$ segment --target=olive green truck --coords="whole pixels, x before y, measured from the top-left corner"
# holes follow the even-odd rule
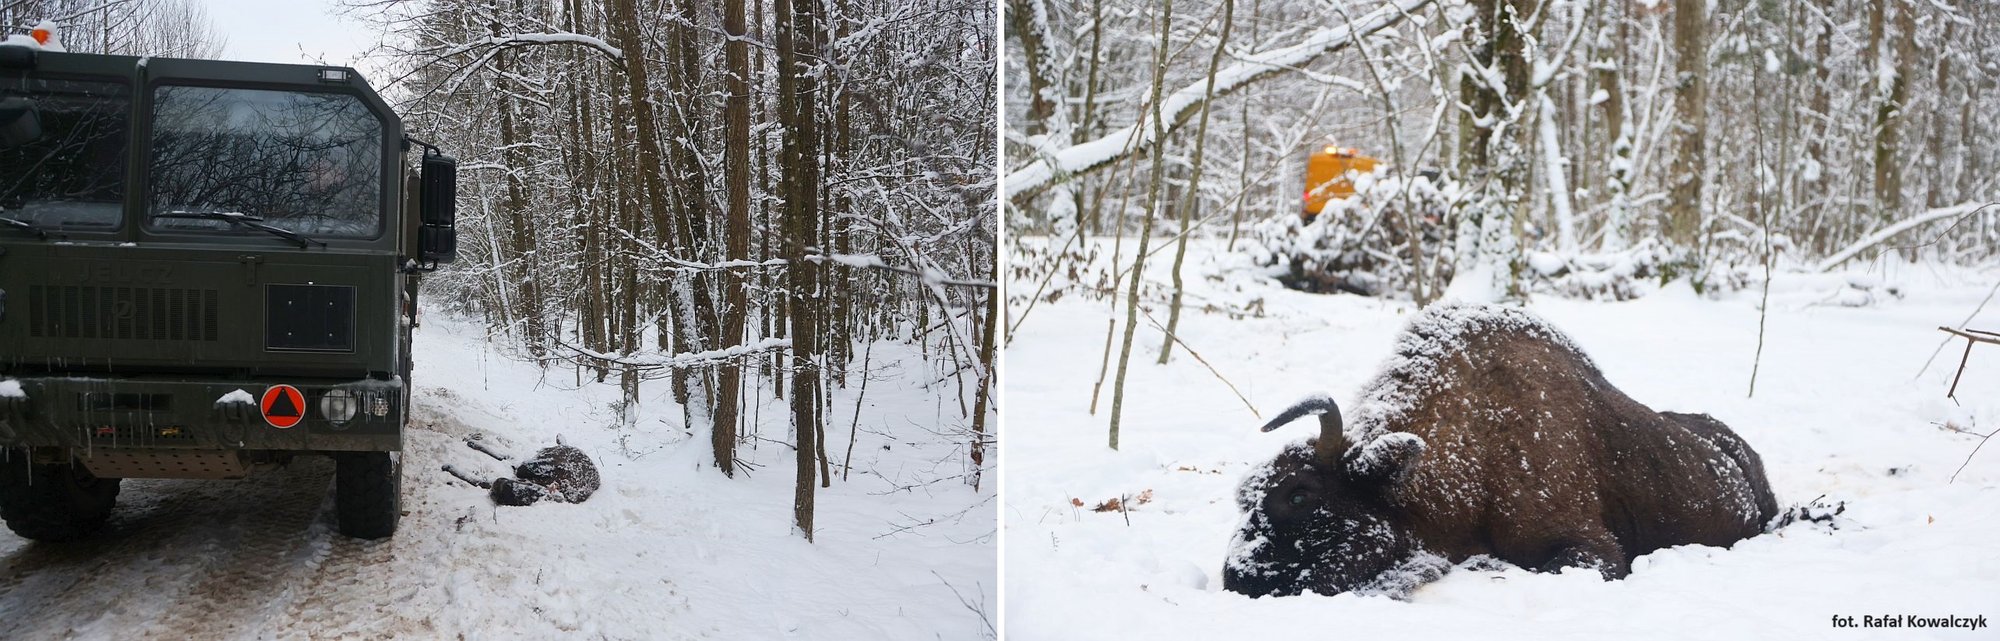
[[[400,452],[408,416],[413,329],[420,276],[455,258],[456,161],[404,134],[399,116],[350,68],[94,55],[0,45],[0,515],[15,533],[33,540],[79,539],[107,522],[122,478],[242,478],[300,455],[325,455],[335,460],[334,503],[339,532],[356,538],[391,536],[400,516]]]

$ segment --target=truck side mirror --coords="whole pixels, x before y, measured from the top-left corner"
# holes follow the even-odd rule
[[[422,159],[420,185],[421,194],[420,208],[423,225],[455,227],[457,161],[451,157],[438,154],[425,154]]]
[[[0,149],[10,149],[20,147],[40,139],[43,135],[38,110],[33,100],[26,97],[9,97],[0,100]]]
[[[454,228],[425,225],[419,228],[418,242],[421,260],[433,264],[450,263],[454,261],[457,253],[456,240],[456,232]]]
[[[418,236],[419,260],[430,263],[449,263],[454,261],[457,253],[455,224],[456,212],[456,184],[457,162],[454,158],[435,153],[427,153],[422,158],[421,166],[419,204],[421,223]]]

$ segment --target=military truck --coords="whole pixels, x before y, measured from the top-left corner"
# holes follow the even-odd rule
[[[1303,200],[1302,218],[1309,221],[1323,210],[1329,201],[1352,197],[1356,190],[1351,178],[1354,174],[1374,171],[1379,161],[1375,158],[1363,155],[1356,149],[1328,145],[1323,149],[1312,152],[1307,156]]]
[[[400,119],[352,68],[63,53],[22,46],[0,46],[0,515],[12,531],[31,540],[62,541],[84,537],[107,521],[123,478],[239,479],[306,454],[334,459],[334,507],[340,533],[378,539],[393,534],[399,517],[400,459],[409,401],[412,338],[419,278],[455,257],[456,161],[433,146],[406,137]]]

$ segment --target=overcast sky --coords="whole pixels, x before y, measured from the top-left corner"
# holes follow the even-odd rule
[[[232,60],[287,63],[314,63],[322,60],[333,65],[352,65],[355,57],[372,45],[376,37],[369,26],[335,15],[334,0],[202,0],[217,31],[225,36],[227,43],[222,58]]]

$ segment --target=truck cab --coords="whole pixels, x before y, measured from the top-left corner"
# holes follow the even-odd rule
[[[1363,155],[1356,149],[1328,145],[1309,154],[1306,160],[1305,185],[1301,215],[1308,222],[1318,215],[1331,200],[1349,198],[1355,194],[1354,175],[1374,171],[1379,161],[1375,158]]]
[[[421,276],[455,257],[455,160],[404,134],[401,120],[352,68],[96,55],[0,45],[0,515],[14,532],[33,540],[58,541],[83,537],[107,520],[123,478],[240,478],[303,454],[333,457],[338,530],[352,537],[379,538],[393,534],[399,516],[400,452],[408,416],[412,331]]]

